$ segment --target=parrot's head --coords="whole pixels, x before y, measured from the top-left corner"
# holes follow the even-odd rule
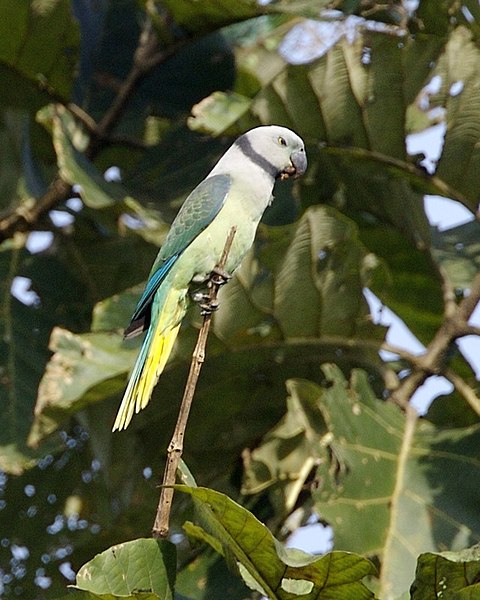
[[[307,169],[307,160],[304,142],[298,135],[289,129],[281,126],[273,125],[257,127],[247,132],[238,138],[235,144],[239,146],[243,153],[255,163],[260,165],[276,179],[286,179],[291,176],[301,176]]]

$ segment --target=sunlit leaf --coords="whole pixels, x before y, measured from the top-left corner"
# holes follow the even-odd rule
[[[235,93],[228,94],[220,92],[214,92],[214,93],[192,108],[192,115],[188,121],[189,126],[194,130],[210,133],[214,136],[223,133],[243,115],[248,109],[251,103],[250,99]]]
[[[115,597],[133,595],[134,592],[153,593],[162,600],[173,600],[173,588],[175,579],[176,559],[175,545],[165,540],[143,539],[139,539],[114,546],[100,554],[82,567],[77,574],[76,581],[76,587],[82,590],[90,591],[96,594],[110,594]]]
[[[334,552],[320,558],[295,549],[286,548],[275,539],[266,527],[245,509],[222,494],[205,488],[191,488],[177,485],[177,490],[190,494],[196,503],[204,509],[200,514],[201,527],[188,525],[187,532],[211,544],[232,562],[233,557],[237,563],[237,567],[247,583],[273,600],[292,598],[300,594],[305,600],[326,598],[333,599],[350,598],[365,599],[374,598],[373,594],[361,582],[362,578],[375,572],[374,565],[362,557],[344,552]]]
[[[77,336],[67,331],[58,328],[53,330],[49,348],[55,353],[48,365],[39,387],[35,412],[36,418],[29,436],[29,444],[34,446],[53,431],[71,415],[86,407],[90,403],[94,402],[117,393],[123,388],[124,382],[122,375],[128,370],[137,352],[137,348],[131,349],[122,347],[122,336],[116,334],[94,333]]]

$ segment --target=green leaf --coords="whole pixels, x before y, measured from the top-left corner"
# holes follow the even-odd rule
[[[415,580],[412,586],[411,595],[411,600],[437,600],[441,598],[448,600],[472,600],[480,594],[480,554],[478,545],[468,549],[457,552],[425,553],[421,555],[418,560]]]
[[[0,64],[6,66],[10,72],[34,84],[37,89],[45,88],[63,99],[68,100],[74,79],[80,44],[80,34],[77,22],[72,15],[70,0],[39,0],[35,2],[23,2],[19,4],[16,0],[4,0],[1,7],[0,30]],[[13,101],[12,89],[2,88],[0,104],[6,97]],[[22,102],[22,94],[17,91],[17,104]]]
[[[477,220],[472,222],[442,231],[434,230],[433,235],[434,256],[453,287],[459,289],[469,289],[475,276],[480,270],[480,225]]]
[[[223,494],[204,488],[191,488],[184,486],[176,486],[177,490],[190,494],[197,505],[202,507],[201,527],[189,527],[187,531],[217,548],[221,546],[222,552],[232,564],[236,565],[248,585],[272,599],[290,599],[300,595],[306,600],[327,598],[332,599],[367,599],[375,597],[361,582],[362,578],[375,572],[373,564],[359,556],[344,552],[334,552],[320,558],[298,550],[286,548],[276,540],[265,526],[246,510]]]
[[[326,426],[318,409],[318,387],[311,382],[304,380],[290,380],[286,383],[289,394],[287,401],[287,412],[278,425],[264,436],[260,444],[252,451],[245,450],[242,456],[244,463],[244,475],[242,489],[242,494],[256,494],[267,488],[271,489],[270,494],[271,502],[278,507],[277,511],[285,515],[289,514],[294,508],[310,474],[318,462],[326,460],[327,443],[322,441],[327,431]]]
[[[143,539],[138,539],[113,546],[99,555],[79,569],[76,579],[76,588],[92,592],[96,594],[110,594],[115,597],[132,595],[139,592],[152,593],[162,600],[173,600],[173,588],[175,579],[176,561],[176,552],[173,544],[165,540]]]
[[[39,387],[35,412],[35,418],[28,440],[29,445],[36,446],[44,438],[54,431],[70,416],[88,405],[120,392],[124,385],[123,375],[130,367],[137,353],[137,348],[129,348],[122,345],[122,336],[117,334],[99,333],[84,334],[80,336],[56,327],[52,333],[49,348],[55,353],[48,365]]]
[[[88,160],[83,153],[75,147],[72,140],[76,139],[79,147],[84,151],[89,139],[83,130],[77,125],[72,116],[65,108],[59,105],[51,105],[41,110],[37,116],[38,120],[47,126],[51,126],[54,146],[57,154],[57,160],[60,176],[72,185],[79,185],[81,198],[87,206],[98,209],[120,204],[125,196],[120,185],[115,183],[108,183],[92,164]]]
[[[229,343],[250,343],[256,339],[261,343],[270,339],[300,339],[333,336],[340,338],[367,337],[378,339],[383,333],[371,325],[367,305],[362,291],[376,275],[382,279],[385,275],[383,264],[367,251],[358,239],[358,231],[354,223],[330,207],[319,206],[308,209],[296,225],[262,230],[259,242],[260,251],[257,256],[251,254],[243,263],[234,280],[222,289],[219,298],[223,306],[214,320],[214,330],[217,336]]]
[[[478,527],[478,508],[475,491],[480,483],[480,471],[476,451],[480,438],[480,426],[438,430],[429,422],[420,420],[412,410],[406,416],[395,406],[376,399],[363,372],[354,371],[349,385],[337,366],[330,365],[323,368],[330,384],[327,390],[318,389],[321,412],[333,437],[330,445],[332,459],[318,467],[317,476],[322,485],[313,494],[316,511],[333,526],[335,545],[355,552],[380,555],[381,566],[379,597],[394,597],[404,591],[412,580],[417,555],[441,547],[452,547],[459,535],[476,540],[480,534]],[[457,494],[462,480],[462,495]]]
[[[435,74],[441,76],[441,91],[431,99],[432,105],[445,107],[446,111],[446,122],[447,126],[443,148],[436,171],[436,175],[461,192],[468,200],[467,206],[474,212],[478,204],[478,166],[480,162],[480,150],[477,146],[477,141],[480,134],[480,102],[477,92],[480,81],[480,51],[472,38],[471,32],[463,27],[458,27],[451,36],[439,61]],[[453,83],[459,86],[457,92],[452,87]],[[463,157],[459,165],[459,156]]]
[[[166,0],[161,4],[164,4],[173,17],[176,23],[191,32],[208,32],[234,22],[252,18],[262,14],[262,7],[254,0],[240,0],[233,5],[227,0],[216,1],[214,0],[208,0],[200,5],[189,0]]]
[[[189,127],[193,130],[208,133],[214,136],[227,132],[229,128],[245,114],[249,108],[251,103],[250,99],[236,93],[214,92],[192,108],[192,115],[188,120]]]

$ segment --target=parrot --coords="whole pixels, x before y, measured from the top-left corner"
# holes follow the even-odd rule
[[[300,176],[307,170],[307,160],[304,142],[299,136],[288,128],[276,125],[255,127],[238,137],[209,173],[187,197],[174,220],[154,262],[148,280],[124,335],[125,340],[146,331],[114,423],[113,431],[127,428],[134,414],[146,407],[172,350],[185,314],[194,300],[192,288],[195,282],[207,281],[218,264],[231,228],[237,227],[225,266],[225,272],[232,275],[253,243],[257,228],[265,210],[273,200],[272,194],[275,181]]]

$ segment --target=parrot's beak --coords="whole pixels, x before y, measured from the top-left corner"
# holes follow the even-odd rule
[[[280,177],[282,180],[287,179],[291,176],[299,177],[304,174],[307,168],[307,161],[306,154],[304,150],[297,150],[291,154],[290,159],[290,165],[285,168],[281,174]]]

